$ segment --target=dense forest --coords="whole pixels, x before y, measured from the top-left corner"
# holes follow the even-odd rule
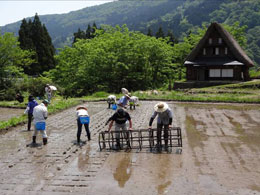
[[[52,38],[53,43],[56,48],[60,48],[66,45],[71,45],[73,41],[73,35],[79,29],[87,29],[88,25],[95,23],[99,26],[106,24],[113,26],[127,24],[128,29],[142,32],[147,35],[149,29],[150,33],[154,35],[158,30],[160,26],[166,34],[170,29],[180,41],[193,30],[198,27],[202,27],[203,23],[209,23],[215,21],[229,25],[232,25],[239,20],[241,26],[247,26],[246,32],[247,44],[244,48],[248,54],[256,63],[259,67],[260,61],[260,0],[202,0],[162,0],[158,1],[134,0],[121,0],[117,1],[87,8],[65,14],[57,14],[40,16],[42,23],[45,24]],[[18,33],[21,21],[1,27],[1,32],[13,32]]]

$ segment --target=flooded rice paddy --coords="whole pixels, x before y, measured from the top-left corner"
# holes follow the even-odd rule
[[[92,140],[81,147],[75,146],[77,128],[75,114],[75,107],[50,116],[47,120],[47,131],[49,143],[45,146],[40,146],[36,148],[26,147],[31,141],[32,132],[26,132],[26,125],[19,126],[8,132],[0,135],[0,194],[44,194],[48,195],[83,194],[107,195],[124,194],[134,195],[145,194],[149,195],[180,194],[200,194],[204,195],[213,194],[237,194],[241,195],[254,194],[260,194],[260,105],[238,104],[209,104],[168,102],[174,113],[173,124],[182,128],[183,138],[183,154],[178,154],[174,151],[169,154],[165,153],[159,154],[152,153],[148,150],[139,151],[135,149],[130,152],[99,151],[98,140],[98,133],[107,129],[105,122],[115,112],[108,109],[105,102],[89,102],[85,104],[88,108],[91,120],[90,127]],[[153,110],[153,106],[158,101],[143,101],[137,109],[129,112],[133,121],[133,129],[143,129],[148,127],[148,122]],[[81,135],[82,140],[87,140],[84,130]],[[37,142],[42,143],[41,137],[37,136]],[[152,125],[156,128],[156,120]]]
[[[0,108],[0,121],[5,121],[11,119],[12,117],[16,117],[21,115],[24,114],[24,110],[26,109],[22,109],[6,108]]]

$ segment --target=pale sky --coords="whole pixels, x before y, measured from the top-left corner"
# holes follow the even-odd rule
[[[115,0],[64,0],[57,0],[59,1],[51,0],[47,0],[43,1],[37,0],[25,1],[21,0],[15,1],[11,0],[7,1],[0,0],[0,26],[4,26],[4,25],[19,21],[20,20],[27,17],[31,17],[35,15],[36,12],[39,15],[69,13],[67,12],[78,10],[83,8],[101,4],[113,1]]]

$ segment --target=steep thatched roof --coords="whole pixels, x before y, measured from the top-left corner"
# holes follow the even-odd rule
[[[204,36],[203,37],[189,55],[186,59],[184,64],[188,66],[189,62],[194,62],[196,57],[199,53],[205,44],[209,37],[211,33],[216,29],[221,36],[221,37],[225,42],[231,53],[233,54],[237,61],[238,61],[249,67],[255,66],[253,62],[247,55],[237,42],[230,33],[223,28],[220,24],[216,23],[211,23]]]

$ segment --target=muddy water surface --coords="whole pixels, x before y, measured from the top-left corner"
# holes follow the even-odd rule
[[[115,112],[107,109],[106,102],[89,102],[85,104],[88,108],[91,120],[90,128],[92,140],[81,147],[75,146],[76,136],[75,107],[51,116],[47,120],[47,132],[49,136],[49,142],[47,146],[41,146],[36,148],[26,147],[26,144],[30,143],[32,132],[23,132],[24,126],[19,127],[0,136],[0,194],[93,194],[97,195],[108,194],[135,194],[159,195],[170,194],[201,194],[205,195],[212,194],[237,194],[241,195],[250,194],[260,194],[260,105],[178,103],[168,102],[174,113],[173,124],[182,128],[183,138],[183,154],[177,154],[174,149],[171,153],[155,154],[146,149],[140,151],[135,149],[130,152],[99,151],[98,142],[98,133],[108,129],[104,122]],[[135,111],[129,111],[133,121],[133,129],[146,129],[156,101],[141,102]],[[81,140],[87,140],[83,130]],[[37,136],[37,142],[42,143],[41,137]],[[156,127],[156,121],[152,124]]]
[[[6,108],[0,108],[0,121],[5,121],[11,119],[13,117],[21,116],[24,112],[24,109],[20,109]]]

